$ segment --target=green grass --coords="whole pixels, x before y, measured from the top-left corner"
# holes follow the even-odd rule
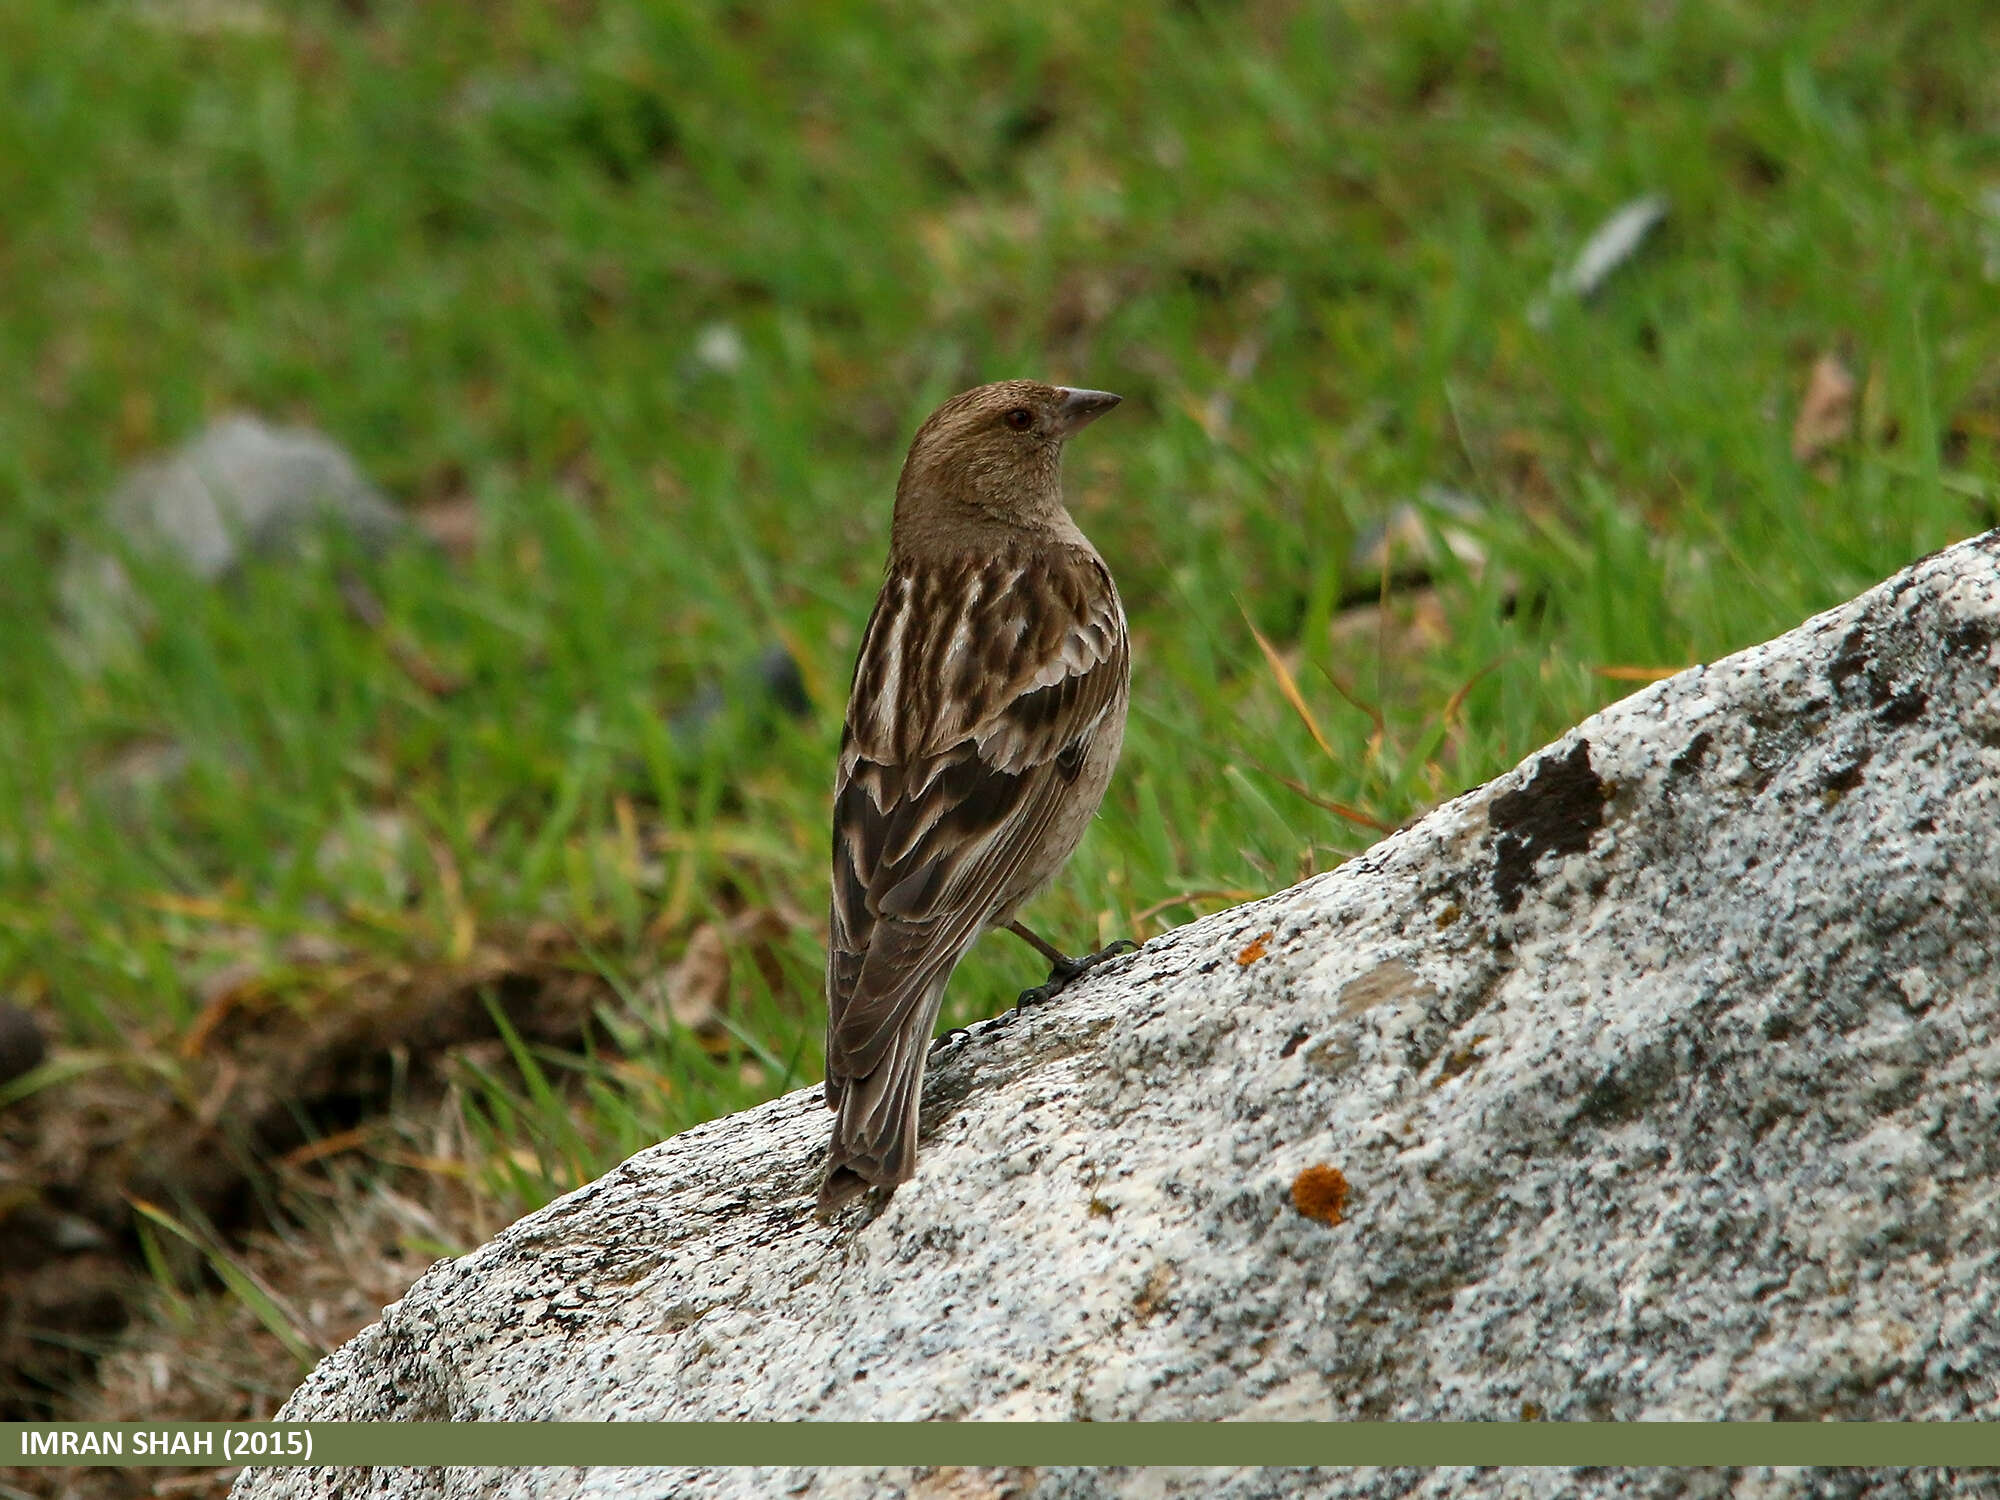
[[[1284,785],[1396,824],[1496,773],[1624,690],[1599,667],[1676,667],[1763,640],[1993,518],[2000,491],[2000,225],[1982,199],[2000,180],[2000,13],[1958,3],[1415,5],[798,6],[11,1],[0,23],[0,989],[36,1001],[76,1051],[172,1058],[223,970],[259,972],[264,1006],[340,1004],[330,972],[451,961],[555,923],[607,985],[590,1057],[550,1057],[522,1039],[459,1074],[474,1180],[514,1210],[677,1128],[817,1076],[827,791],[848,669],[883,558],[891,487],[910,431],[936,400],[976,380],[1028,373],[1120,390],[1127,404],[1072,447],[1071,503],[1118,575],[1137,633],[1134,723],[1103,818],[1038,916],[1073,944],[1155,930],[1333,865],[1374,837]],[[67,667],[53,630],[55,560],[124,466],[236,407],[321,427],[405,504],[476,503],[482,531],[469,558],[402,553],[376,579],[393,635],[462,685],[430,693],[340,607],[334,564],[255,573],[229,591],[148,575],[159,621],[139,653],[95,677]],[[1350,628],[1356,535],[1431,484],[1476,498],[1485,571],[1444,570],[1431,630]],[[701,923],[762,906],[794,914],[761,962],[737,955],[727,1032],[705,1044],[668,1018],[652,985]],[[728,679],[773,638],[791,643],[815,701],[805,723],[737,711],[691,748],[663,726],[702,681]],[[1644,191],[1667,193],[1673,217],[1595,299],[1532,325],[1526,309],[1604,215]],[[1813,358],[1836,348],[1868,385],[1858,436],[1809,469],[1790,454],[1790,425]],[[994,939],[961,969],[949,1009],[983,1014],[1039,976],[1025,951]],[[186,773],[153,790],[115,791],[106,772],[136,745],[182,746]],[[1283,651],[1331,755],[1288,703],[1248,626]],[[713,325],[741,339],[735,369],[700,357]]]

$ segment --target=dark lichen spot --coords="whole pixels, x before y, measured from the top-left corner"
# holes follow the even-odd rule
[[[1851,761],[1832,769],[1821,778],[1821,789],[1826,793],[1840,795],[1852,790],[1861,783],[1864,769],[1872,757],[1872,751],[1864,747],[1856,753]]]
[[[1431,1086],[1435,1087],[1470,1070],[1483,1060],[1478,1050],[1478,1045],[1487,1039],[1483,1034],[1473,1038],[1470,1044],[1449,1053],[1440,1065],[1438,1075]]]
[[[1629,1122],[1642,1116],[1659,1090],[1642,1080],[1618,1077],[1603,1080],[1584,1097],[1578,1112],[1584,1118],[1599,1125],[1608,1126]]]
[[[1142,1325],[1157,1314],[1166,1303],[1167,1297],[1174,1280],[1174,1269],[1171,1264],[1163,1262],[1154,1267],[1147,1280],[1133,1300],[1133,1311]]]
[[[1913,722],[1923,714],[1928,704],[1927,694],[1919,688],[1911,687],[1892,695],[1880,707],[1874,717],[1882,725],[1890,727],[1900,727]]]
[[[1955,622],[1944,631],[1944,638],[1954,654],[1975,655],[1985,652],[1991,645],[1995,637],[1994,627],[1988,622],[1978,619],[1963,619]]]
[[[710,1308],[687,1301],[680,1301],[671,1306],[662,1316],[656,1332],[661,1333],[675,1333],[685,1330],[706,1315]]]
[[[1220,1212],[1226,1217],[1241,1223],[1257,1221],[1265,1217],[1268,1211],[1263,1204],[1258,1193],[1253,1190],[1246,1190],[1236,1194],[1220,1206]]]
[[[1488,823],[1497,835],[1493,889],[1503,912],[1517,911],[1525,888],[1533,882],[1535,864],[1543,854],[1571,854],[1587,850],[1592,835],[1602,824],[1607,792],[1603,781],[1591,767],[1588,741],[1579,739],[1566,755],[1540,757],[1527,784],[1492,799]]]
[[[1669,765],[1669,774],[1675,777],[1681,777],[1699,774],[1708,757],[1714,742],[1712,731],[1702,730],[1693,737],[1679,754],[1674,757]]]
[[[1310,1035],[1308,1028],[1301,1026],[1294,1029],[1281,1048],[1281,1058],[1290,1058]]]
[[[1828,668],[1828,678],[1837,694],[1852,677],[1865,671],[1871,655],[1866,627],[1858,624],[1849,630]]]
[[[1315,1042],[1304,1051],[1303,1060],[1308,1067],[1329,1076],[1338,1076],[1358,1062],[1358,1052],[1352,1042],[1345,1042],[1329,1037]]]

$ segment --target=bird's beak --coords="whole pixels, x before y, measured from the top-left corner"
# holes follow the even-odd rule
[[[1059,387],[1058,392],[1061,398],[1058,431],[1064,437],[1071,435],[1117,405],[1123,399],[1118,395],[1103,391]]]

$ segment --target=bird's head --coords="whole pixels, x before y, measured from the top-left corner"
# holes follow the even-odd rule
[[[918,430],[904,465],[897,492],[896,523],[899,531],[960,515],[1026,526],[1053,519],[1061,512],[1060,459],[1065,440],[1122,400],[1117,394],[1013,379],[977,387],[944,402]]]

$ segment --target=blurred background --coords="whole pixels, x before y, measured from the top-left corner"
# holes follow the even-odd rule
[[[2000,513],[2000,11],[1943,0],[1371,5],[1264,1],[1028,6],[360,0],[10,0],[0,11],[0,1326],[4,1415],[238,1417],[272,1412],[302,1371],[427,1267],[674,1130],[818,1078],[828,790],[852,655],[879,577],[896,472],[912,429],[939,399],[977,381],[1023,374],[1121,391],[1126,404],[1070,449],[1071,507],[1115,570],[1136,632],[1134,719],[1103,818],[1035,916],[1074,948],[1155,932],[1326,869],[1648,681],[1779,633]],[[960,969],[947,1019],[989,1014],[1042,974],[998,940]]]

